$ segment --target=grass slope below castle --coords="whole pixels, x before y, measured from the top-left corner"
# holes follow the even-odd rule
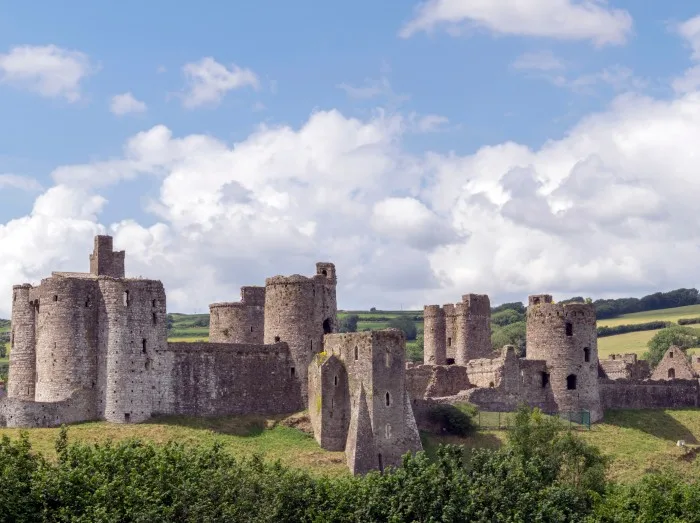
[[[167,417],[140,424],[117,425],[100,422],[83,423],[69,426],[69,439],[93,443],[136,438],[161,443],[173,440],[191,444],[219,442],[229,452],[238,456],[262,455],[266,459],[309,471],[315,475],[339,476],[348,474],[343,452],[331,452],[322,450],[310,434],[297,428],[304,418],[294,416],[287,420],[248,417],[207,418]],[[595,424],[591,430],[578,432],[584,439],[597,446],[611,461],[608,473],[611,479],[623,482],[634,482],[645,473],[670,468],[690,480],[700,476],[700,458],[694,458],[700,439],[700,410],[607,411],[604,423]],[[479,431],[467,438],[422,434],[424,448],[430,456],[440,443],[455,443],[471,448],[494,448],[502,444],[506,436],[506,431]],[[50,458],[55,457],[54,443],[59,431],[55,429],[27,429],[34,449]],[[0,429],[0,437],[6,435],[16,438],[20,431],[16,429]],[[690,453],[676,446],[677,440],[686,440]]]

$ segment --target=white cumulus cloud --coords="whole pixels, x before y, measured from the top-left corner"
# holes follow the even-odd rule
[[[81,98],[80,84],[83,79],[96,70],[85,53],[73,50],[63,49],[54,45],[38,46],[23,45],[14,47],[8,53],[0,54],[0,82],[37,93],[42,96],[50,98],[64,98],[70,102],[75,102]]]
[[[147,109],[145,102],[136,99],[130,91],[125,93],[116,95],[111,98],[110,105],[110,111],[117,116],[133,113],[145,112]]]
[[[427,0],[416,8],[415,16],[401,29],[400,36],[407,38],[421,31],[430,31],[439,26],[446,26],[453,32],[458,32],[460,27],[467,26],[486,29],[497,34],[552,38],[562,40],[589,40],[598,46],[624,43],[632,28],[633,20],[627,11],[606,7],[605,2],[589,0],[469,0]]]
[[[215,105],[219,103],[228,91],[245,87],[258,88],[260,83],[257,75],[252,70],[232,64],[229,68],[210,57],[205,57],[197,62],[187,63],[183,68],[183,72],[186,78],[187,90],[183,97],[183,105],[187,108],[193,108],[205,105]]]

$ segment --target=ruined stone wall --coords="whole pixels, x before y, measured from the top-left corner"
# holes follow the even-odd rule
[[[428,387],[433,377],[435,366],[433,365],[424,364],[422,365],[407,365],[405,378],[407,390],[411,399],[419,398],[423,398]]]
[[[690,363],[690,361],[685,351],[676,346],[671,346],[666,352],[663,357],[654,370],[651,376],[652,380],[693,379],[698,378]]]
[[[685,380],[662,380],[658,381],[650,380],[618,380],[600,379],[600,386],[601,401],[604,409],[651,409],[698,407],[698,396],[700,392],[700,387],[697,379]]]
[[[337,328],[335,293],[335,272],[332,264],[318,264],[317,269],[321,273],[311,278],[298,275],[273,277],[266,279],[264,344],[270,344],[282,341],[288,343],[296,371],[296,376],[301,394],[299,401],[299,409],[307,405],[308,368],[313,356],[323,350],[323,333],[333,333]],[[326,275],[322,274],[325,269]]]
[[[241,301],[210,304],[210,320],[209,341],[213,343],[228,343],[263,344],[264,338],[264,317],[265,287],[242,287],[241,292]]]
[[[638,360],[636,354],[633,353],[629,354],[615,354],[609,355],[608,359],[604,360],[600,360],[600,365],[605,377],[612,379],[628,379],[637,380],[646,379],[650,377],[651,372],[647,361],[643,360]]]
[[[160,281],[150,280],[99,278],[102,299],[100,303],[98,344],[100,357],[99,389],[104,395],[104,404],[99,397],[98,409],[106,420],[117,423],[139,422],[150,418],[154,409],[154,373],[154,361],[157,351],[165,349],[167,342],[166,301],[164,288]]]
[[[167,344],[167,349],[158,351],[156,366],[158,377],[156,381],[157,398],[154,410],[161,414],[208,416],[257,414],[268,415],[299,411],[298,399],[300,395],[299,382],[296,377],[297,369],[287,344],[261,345],[172,342]]]
[[[550,386],[558,411],[590,411],[592,422],[601,419],[603,414],[598,386],[598,359],[595,309],[592,304],[573,303],[562,305],[552,303],[551,296],[547,295],[530,296],[527,312],[527,360],[546,360]]]
[[[95,276],[109,276],[115,278],[125,278],[125,251],[113,251],[113,238],[110,236],[96,236],[94,239],[94,249],[89,258],[90,262],[90,273]]]
[[[85,392],[96,401],[98,368],[97,353],[97,311],[100,298],[95,279],[87,277],[83,278],[66,278],[59,275],[42,280],[39,290],[38,324],[36,358],[36,387],[35,398],[37,402],[58,402],[66,400],[79,392]]]
[[[424,393],[424,397],[438,397],[454,395],[471,387],[465,366],[455,365],[447,366],[433,366],[433,373]]]
[[[82,391],[67,399],[57,402],[37,402],[7,397],[0,399],[0,427],[19,428],[38,428],[55,427],[65,424],[82,422],[96,419],[96,413],[94,409],[94,397],[89,391]]]
[[[447,352],[446,351],[446,330],[447,332],[445,310],[438,305],[426,305],[424,308],[424,363],[434,365],[446,365]]]
[[[503,360],[499,358],[490,359],[484,358],[472,360],[466,365],[467,374],[470,383],[477,387],[483,387],[485,388],[499,386],[503,375]]]
[[[338,357],[333,355],[329,357],[321,353],[314,358],[310,366],[309,375],[309,406],[308,411],[314,431],[314,437],[323,449],[334,451],[343,451],[345,448],[351,416],[350,393],[347,370]]]
[[[34,400],[35,392],[36,366],[36,307],[30,297],[31,284],[13,286],[13,294],[11,324],[11,344],[7,393],[8,397],[26,400]]]

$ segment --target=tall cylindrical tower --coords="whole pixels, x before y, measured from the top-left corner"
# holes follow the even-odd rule
[[[542,385],[551,388],[552,396],[558,412],[578,412],[585,410],[590,412],[592,422],[602,419],[603,413],[598,384],[598,363],[596,317],[595,308],[592,304],[574,303],[562,305],[553,303],[550,295],[534,295],[529,297],[529,303],[527,311],[527,359],[546,361],[548,376],[543,376]]]
[[[461,302],[454,305],[454,340],[453,338],[455,364],[460,365],[466,365],[469,360],[469,355],[467,350],[468,328],[468,304]]]
[[[424,364],[442,365],[446,365],[446,329],[445,310],[438,305],[426,305],[424,308]]]
[[[264,311],[265,291],[264,287],[243,287],[241,291],[241,302],[228,302],[214,303],[210,305],[210,320],[209,343],[239,343],[262,344],[264,339]]]
[[[317,285],[315,278],[309,278],[299,275],[294,275],[287,277],[277,276],[266,279],[264,344],[283,342],[288,344],[295,369],[289,371],[298,381],[301,392],[299,409],[306,407],[308,386],[307,380],[308,368],[313,356],[323,350],[324,320],[320,315],[321,307],[319,306],[324,290],[322,285]]]
[[[456,320],[455,311],[455,304],[446,304],[442,306],[445,313],[445,323],[446,357],[448,362],[455,363],[455,358]]]
[[[29,284],[13,285],[13,296],[11,318],[11,345],[7,397],[33,401],[35,397],[36,359],[36,304],[30,299],[30,291],[33,287]]]
[[[464,345],[466,353],[466,361],[481,358],[492,358],[496,356],[492,350],[490,320],[491,316],[490,301],[488,295],[467,294],[462,296],[466,325]]]
[[[97,368],[97,310],[96,283],[94,279],[53,276],[42,281],[40,288],[40,300],[38,312],[37,359],[36,401],[47,402],[55,402],[68,399],[75,393],[85,391],[96,392]]]
[[[100,276],[99,283],[102,295],[102,305],[100,313],[100,339],[101,353],[105,357],[103,374],[104,394],[102,413],[106,420],[117,423],[125,423],[145,421],[152,416],[154,397],[155,371],[153,363],[156,350],[165,350],[167,343],[166,299],[162,283],[156,280],[118,279]]]

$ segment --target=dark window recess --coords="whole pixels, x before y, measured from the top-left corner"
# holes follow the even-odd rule
[[[566,324],[566,336],[572,336],[573,334],[573,327],[572,323],[568,322]]]
[[[550,380],[550,376],[549,373],[543,372],[541,372],[541,384],[542,388],[544,388],[548,385]]]
[[[584,362],[590,362],[590,348],[586,347],[585,349],[584,347]]]
[[[572,375],[567,376],[567,390],[576,390],[577,386],[577,376],[572,374]]]

